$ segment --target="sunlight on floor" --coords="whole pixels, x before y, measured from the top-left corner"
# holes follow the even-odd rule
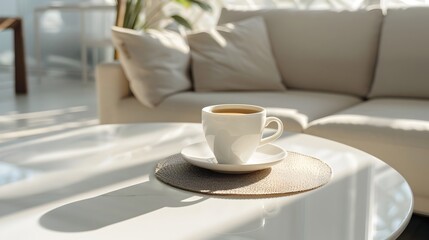
[[[44,77],[41,79],[31,76],[28,78],[29,90],[28,95],[24,95],[14,96],[13,73],[3,70],[0,73],[0,147],[35,138],[49,135],[74,129],[98,124],[96,104],[96,98],[95,85],[94,81],[84,84],[79,77],[74,77],[57,75]]]

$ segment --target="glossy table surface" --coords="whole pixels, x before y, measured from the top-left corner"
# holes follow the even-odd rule
[[[154,167],[159,160],[176,153],[189,144],[203,141],[202,129],[200,124],[171,124],[106,125],[86,128],[66,133],[0,148],[0,239],[245,239],[330,239],[385,239],[397,237],[407,225],[412,213],[413,198],[410,188],[402,176],[390,167],[371,155],[341,144],[308,135],[287,133],[274,143],[284,148],[319,158],[331,166],[333,173],[331,181],[326,185],[318,189],[286,197],[251,199],[220,198],[183,191],[163,184],[154,177]]]

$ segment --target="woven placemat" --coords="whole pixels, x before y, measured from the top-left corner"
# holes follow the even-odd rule
[[[267,197],[288,195],[317,188],[325,184],[330,180],[332,172],[330,167],[325,163],[318,159],[298,153],[292,152],[288,152],[287,157],[280,163],[270,168],[246,174],[227,174],[215,172],[194,166],[186,162],[180,154],[173,155],[159,162],[155,170],[155,174],[158,179],[163,182],[174,187],[194,192],[215,195],[253,197]]]

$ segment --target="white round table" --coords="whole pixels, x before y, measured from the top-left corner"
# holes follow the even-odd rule
[[[381,239],[396,238],[404,229],[412,216],[413,202],[412,193],[408,184],[399,173],[373,156],[342,144],[303,134],[286,133],[275,143],[285,149],[316,157],[330,165],[333,172],[331,182],[315,190],[284,197],[255,199],[230,199],[198,194],[177,189],[162,183],[154,177],[154,168],[157,162],[170,155],[178,153],[184,146],[204,140],[200,124],[154,124],[106,125],[86,128],[66,133],[0,148],[0,239],[199,239],[330,239]]]

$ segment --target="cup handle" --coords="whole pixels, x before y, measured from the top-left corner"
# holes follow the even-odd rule
[[[265,124],[265,128],[272,122],[276,122],[277,124],[277,131],[272,135],[261,139],[259,146],[262,146],[269,143],[274,141],[280,137],[282,135],[283,131],[283,124],[281,120],[279,118],[275,117],[267,117],[266,120]]]

